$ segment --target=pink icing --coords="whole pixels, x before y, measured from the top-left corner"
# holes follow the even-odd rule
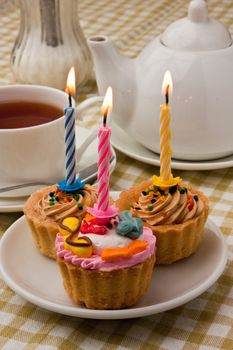
[[[145,227],[144,226],[142,236],[139,238],[142,240],[148,242],[147,248],[143,251],[134,255],[130,258],[126,259],[120,259],[115,262],[109,262],[102,260],[101,256],[97,255],[93,255],[89,258],[81,258],[76,255],[70,251],[64,248],[64,238],[59,232],[56,238],[55,245],[58,257],[63,258],[67,262],[71,263],[71,264],[80,266],[85,269],[95,270],[96,269],[104,271],[110,271],[118,269],[130,267],[138,264],[144,261],[152,256],[154,252],[155,248],[156,239],[152,232],[149,228]]]

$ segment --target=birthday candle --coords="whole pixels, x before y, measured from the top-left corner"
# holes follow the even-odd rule
[[[66,159],[66,182],[69,186],[76,182],[76,155],[75,132],[75,110],[72,106],[72,102],[71,95],[75,95],[75,74],[73,66],[68,74],[66,90],[69,96],[69,106],[65,110],[65,137]]]
[[[88,208],[88,212],[93,216],[101,218],[107,218],[114,217],[118,214],[119,210],[114,204],[110,206],[109,199],[109,193],[110,187],[109,183],[110,177],[110,160],[112,155],[110,142],[111,130],[106,124],[107,119],[112,109],[112,89],[113,88],[109,87],[106,92],[102,107],[103,119],[103,123],[102,127],[98,130],[98,138],[99,142],[98,147],[98,200],[96,204],[92,208]]]
[[[171,170],[171,157],[172,153],[171,142],[171,129],[170,125],[171,117],[169,102],[169,94],[172,90],[172,82],[171,75],[169,71],[167,71],[164,76],[162,87],[162,92],[165,96],[165,104],[160,105],[160,175],[159,177],[155,175],[151,179],[154,185],[161,187],[171,187],[176,185],[183,180],[179,177],[173,177]]]
[[[169,102],[169,92],[171,92],[172,86],[172,81],[171,76],[168,70],[165,74],[162,87],[162,90],[165,94],[166,99],[166,103],[161,105],[160,108],[161,113],[160,114],[160,176],[161,180],[166,182],[170,180],[172,176],[171,169],[171,157],[172,153],[171,144],[171,135],[170,122],[171,118]]]
[[[98,150],[98,154],[99,158],[98,163],[98,202],[97,207],[99,211],[107,211],[109,207],[109,188],[110,170],[111,148],[110,140],[111,132],[110,128],[106,124],[107,115],[112,107],[112,90],[110,86],[106,93],[104,100],[102,109],[103,113],[103,126],[99,129],[98,136],[99,141]]]

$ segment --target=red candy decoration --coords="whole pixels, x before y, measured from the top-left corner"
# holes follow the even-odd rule
[[[105,226],[107,226],[110,222],[110,218],[99,218],[95,217],[94,219],[90,220],[90,222],[96,225]]]
[[[88,221],[83,220],[80,230],[81,233],[91,233],[103,235],[107,233],[108,230],[106,226],[101,226],[97,225],[92,221],[95,221],[95,219],[92,220],[87,222]]]
[[[191,211],[192,210],[194,205],[194,201],[192,197],[193,196],[188,196],[188,210]]]

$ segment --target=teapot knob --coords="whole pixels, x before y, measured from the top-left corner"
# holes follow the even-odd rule
[[[206,2],[203,0],[192,0],[189,5],[188,12],[188,17],[191,21],[196,22],[203,22],[208,20],[208,8]]]
[[[202,0],[193,0],[189,2],[188,17],[182,18],[170,24],[161,36],[161,41],[164,46],[174,49],[190,51],[202,51],[217,50],[229,47],[232,45],[232,38],[227,28],[218,21],[210,19],[208,15],[208,9],[206,1]]]

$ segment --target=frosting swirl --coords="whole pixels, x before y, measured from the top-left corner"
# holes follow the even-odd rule
[[[85,215],[87,207],[92,206],[96,203],[97,199],[97,189],[89,185],[85,185],[81,190],[69,193],[64,192],[57,189],[54,191],[44,195],[40,200],[38,204],[40,212],[46,216],[51,218],[55,221],[58,221],[70,216],[77,214],[81,217]]]
[[[195,217],[199,216],[204,209],[204,204],[202,200],[199,196],[183,185],[180,184],[169,188],[160,188],[154,185],[152,185],[146,190],[142,192],[137,202],[132,204],[131,210],[135,215],[139,217],[148,224],[152,226],[183,223]]]

